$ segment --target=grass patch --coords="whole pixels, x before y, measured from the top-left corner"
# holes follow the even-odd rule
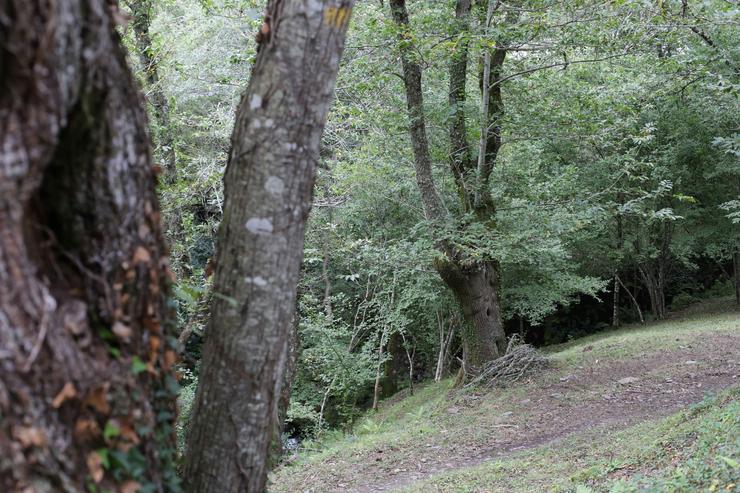
[[[645,422],[621,431],[595,430],[499,461],[487,462],[475,467],[437,476],[399,491],[408,493],[433,492],[457,493],[510,492],[530,492],[535,491],[589,493],[600,492],[659,492],[740,491],[740,388],[735,387],[688,409],[654,422]]]
[[[271,474],[270,493],[348,491],[361,485],[395,484],[398,492],[570,492],[737,491],[738,436],[740,428],[740,390],[737,386],[688,409],[657,421],[638,413],[629,418],[629,404],[620,403],[628,414],[597,422],[605,425],[577,426],[563,433],[573,417],[584,416],[605,403],[601,394],[617,394],[617,399],[630,389],[615,382],[623,376],[639,376],[639,385],[663,382],[672,376],[678,382],[690,371],[710,370],[728,359],[738,360],[740,318],[727,299],[686,310],[682,316],[644,326],[629,326],[545,349],[553,367],[512,387],[485,392],[452,390],[452,380],[418,386],[414,395],[397,396],[386,401],[378,412],[369,412],[349,434],[327,432],[321,440],[309,443],[300,454]],[[547,429],[530,432],[530,436],[543,436],[543,440],[526,443],[526,450],[515,452],[524,439],[520,433],[544,422]],[[566,420],[547,425],[541,406]],[[510,444],[499,461],[489,457],[500,448],[498,443]],[[568,418],[568,409],[579,407],[578,414]],[[451,472],[433,474],[432,465]],[[675,393],[677,387],[658,387]],[[490,437],[503,440],[492,445]],[[474,457],[488,458],[478,464]],[[687,366],[687,359],[699,361]],[[637,420],[652,419],[628,426]]]

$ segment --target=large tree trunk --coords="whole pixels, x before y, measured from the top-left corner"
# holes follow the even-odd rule
[[[261,32],[261,45],[248,87],[237,112],[228,167],[225,176],[225,208],[217,245],[218,260],[214,281],[214,300],[210,322],[205,337],[202,365],[189,436],[185,480],[192,492],[264,492],[266,480],[266,459],[289,351],[289,337],[295,310],[296,288],[303,251],[305,221],[310,211],[319,145],[330,104],[352,4],[352,0],[271,0]]]
[[[146,484],[157,492],[179,490],[173,468],[174,444],[172,425],[177,386],[171,370],[175,354],[165,333],[169,327],[167,253],[163,246],[143,101],[128,68],[113,19],[119,17],[114,3],[104,0],[71,0],[52,2],[37,0],[6,0],[0,4],[0,417],[0,491],[85,492],[92,483],[98,491]]]
[[[467,324],[462,327],[462,336],[464,340],[464,355],[466,370],[469,374],[475,374],[487,363],[502,355],[506,347],[506,340],[501,317],[500,306],[495,285],[495,270],[493,265],[489,263],[483,263],[464,270],[450,264],[440,267],[440,273],[444,281],[452,290],[461,307]]]
[[[436,267],[442,278],[454,293],[463,311],[468,327],[462,334],[465,350],[467,372],[476,372],[486,363],[498,357],[505,341],[498,300],[495,267],[493,262],[477,263],[469,267],[462,267],[462,260],[453,246],[441,241],[438,246],[448,259],[437,263]],[[428,141],[426,133],[422,86],[422,72],[409,41],[409,19],[405,0],[391,0],[390,5],[393,18],[399,30],[398,36],[409,119],[409,128],[413,150],[416,178],[427,219],[438,223],[446,218],[447,212],[437,192],[433,179]],[[467,156],[468,150],[457,137],[465,130],[460,121],[453,119],[450,130],[453,148],[452,169],[456,179],[467,171],[461,166],[473,166]],[[459,85],[464,78],[464,62],[467,58],[461,53],[455,55],[451,68],[450,102],[460,104],[464,99],[464,86]],[[458,23],[468,15],[470,4],[459,0],[457,10]],[[461,194],[466,195],[465,186],[462,179],[457,186]]]

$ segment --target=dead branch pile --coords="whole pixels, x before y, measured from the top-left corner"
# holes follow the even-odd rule
[[[529,344],[523,343],[519,335],[515,334],[509,340],[505,354],[501,357],[487,364],[481,373],[475,376],[464,387],[478,387],[491,388],[496,386],[501,387],[511,384],[531,373],[546,367],[548,363],[547,358]]]

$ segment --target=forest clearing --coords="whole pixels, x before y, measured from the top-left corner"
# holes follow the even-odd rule
[[[527,492],[740,492],[740,5],[733,0],[0,0],[0,493]]]
[[[724,463],[720,457],[737,455],[740,436],[740,322],[729,300],[705,304],[646,327],[633,326],[588,337],[547,349],[552,368],[511,387],[482,393],[452,388],[449,380],[417,389],[415,395],[394,397],[377,412],[360,419],[348,436],[337,435],[306,447],[310,450],[292,458],[273,474],[269,492],[362,492],[401,491],[408,492],[655,491],[705,491],[739,491],[740,472],[734,463]]]

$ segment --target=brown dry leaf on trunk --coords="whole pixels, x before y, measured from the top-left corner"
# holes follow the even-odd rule
[[[99,437],[101,433],[100,427],[95,420],[88,418],[84,418],[78,420],[75,424],[75,438],[81,442],[91,441]]]
[[[106,384],[91,391],[85,400],[84,404],[88,405],[103,415],[108,415],[110,411],[110,406],[107,399],[107,393],[109,385]]]
[[[46,437],[42,429],[34,427],[22,427],[18,426],[13,428],[13,435],[16,440],[18,440],[24,448],[31,446],[42,447],[46,445]]]
[[[54,408],[58,408],[67,400],[73,398],[77,396],[77,392],[74,386],[71,382],[67,382],[53,400],[52,405]]]
[[[124,342],[129,342],[132,334],[132,329],[128,326],[120,321],[116,321],[112,327],[112,331],[118,338]]]
[[[147,263],[151,261],[151,256],[147,249],[142,246],[138,246],[135,251],[132,260],[133,264],[136,265],[140,263]]]
[[[104,474],[102,457],[95,451],[88,453],[86,460],[87,467],[90,474],[92,478],[95,483],[99,483],[103,478]]]
[[[150,352],[150,356],[149,361],[153,363],[157,359],[158,355],[159,347],[160,349],[161,342],[160,338],[156,336],[152,336],[149,340]]]
[[[131,423],[127,420],[120,422],[120,435],[122,439],[135,445],[139,443],[140,439]]]
[[[119,490],[120,493],[136,493],[141,489],[141,484],[137,482],[132,480],[125,481],[120,487]]]
[[[176,363],[177,359],[176,353],[172,350],[168,350],[164,352],[163,370],[168,371]]]

